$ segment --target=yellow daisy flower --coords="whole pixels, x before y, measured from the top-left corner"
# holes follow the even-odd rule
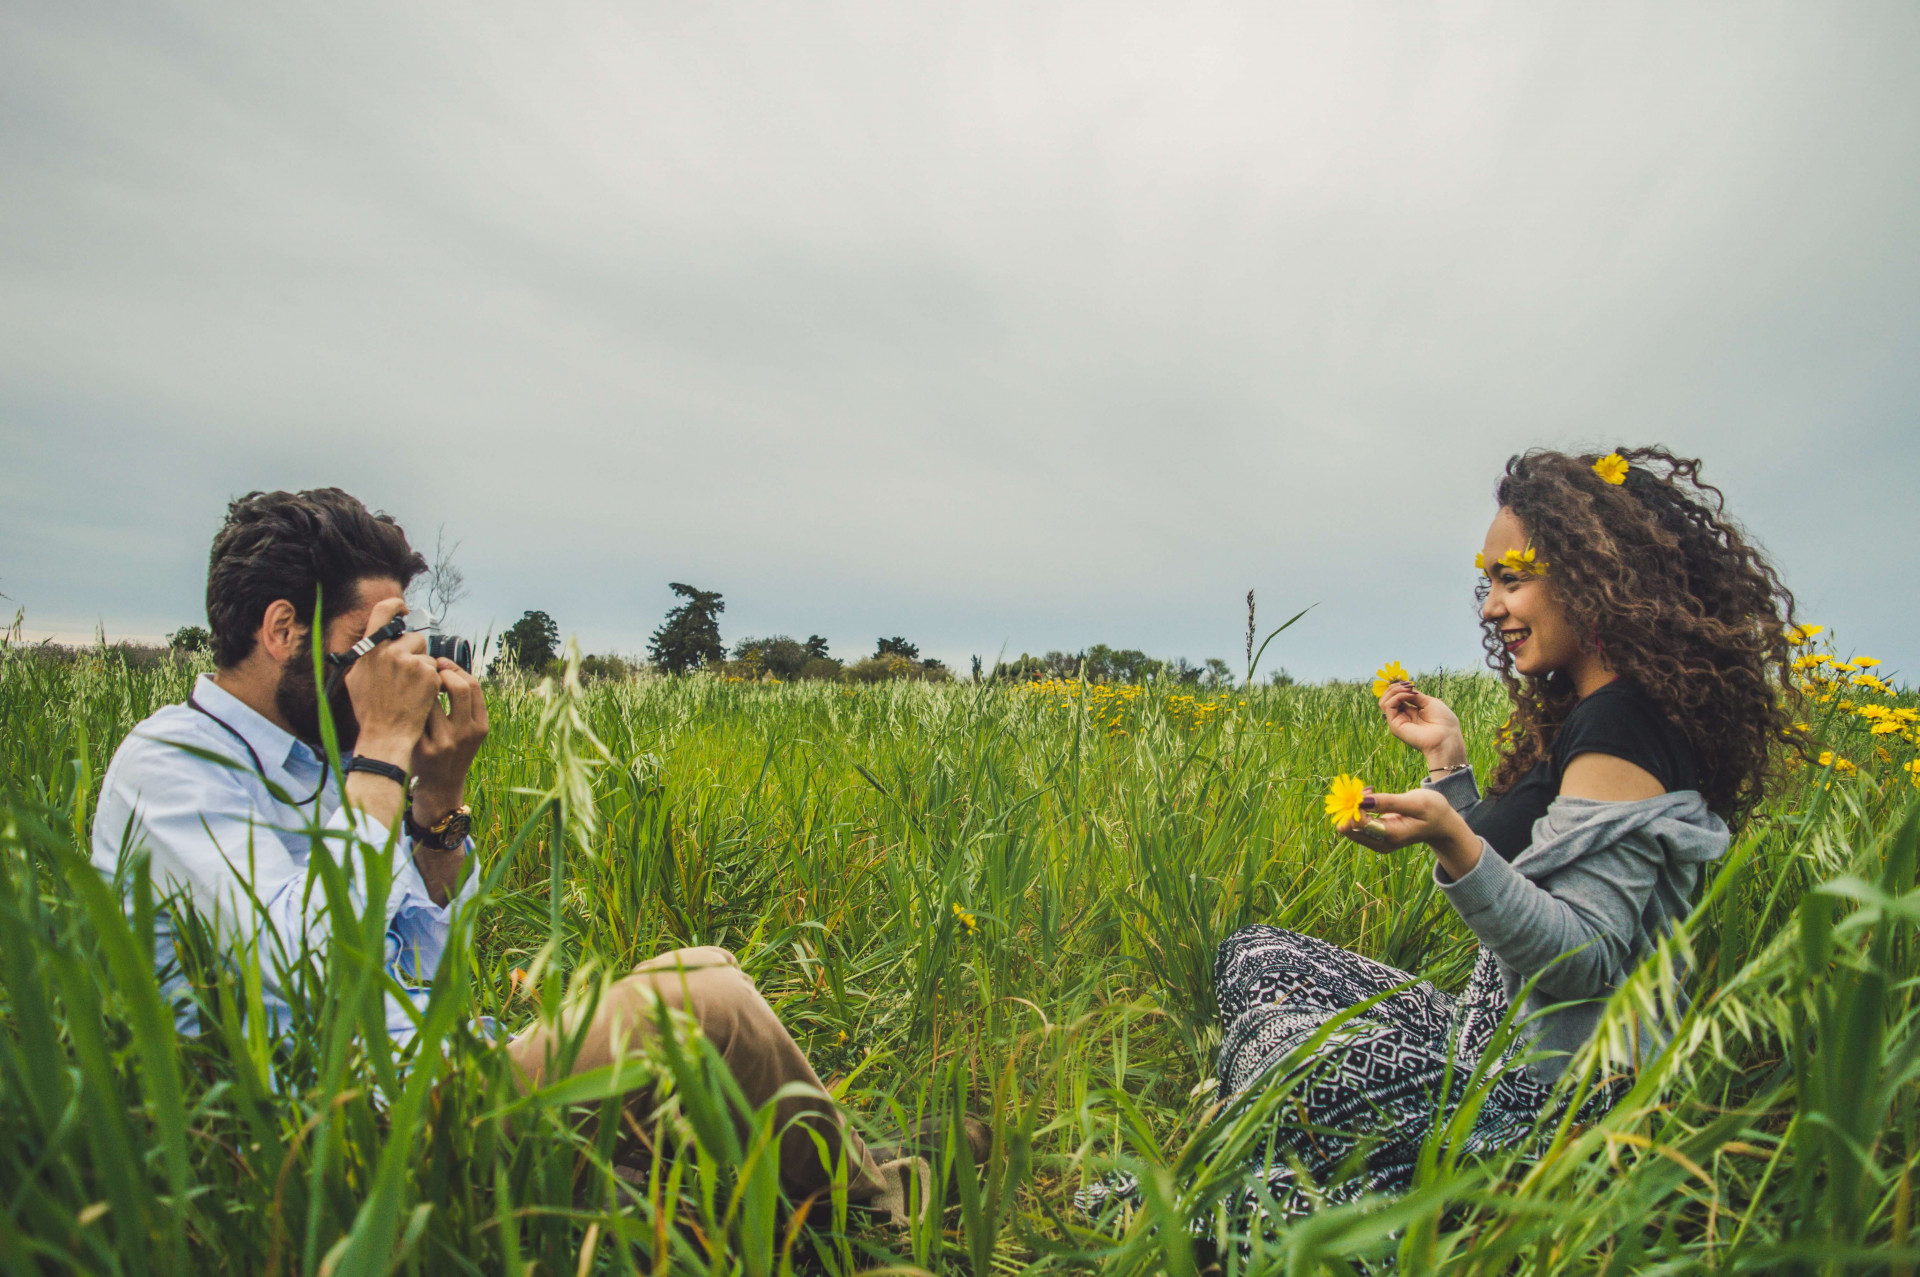
[[[1372,694],[1377,699],[1383,695],[1393,682],[1411,682],[1410,676],[1400,662],[1392,661],[1376,672],[1375,678],[1372,684]]]
[[[1342,824],[1358,822],[1361,818],[1361,801],[1365,795],[1366,784],[1357,777],[1343,773],[1334,778],[1325,799],[1324,810],[1336,827]]]
[[[1825,626],[1814,624],[1802,626],[1788,626],[1786,630],[1786,637],[1791,644],[1802,645],[1812,642],[1813,638],[1824,631]]]
[[[1616,452],[1599,459],[1593,464],[1592,469],[1607,484],[1617,486],[1622,484],[1630,467],[1626,459]]]
[[[969,936],[975,933],[977,925],[976,916],[963,909],[959,904],[952,904],[952,911]]]
[[[1474,565],[1477,570],[1484,573],[1487,568],[1487,563],[1483,552],[1476,552],[1474,559]]]

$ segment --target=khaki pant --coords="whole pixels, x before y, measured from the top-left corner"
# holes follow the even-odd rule
[[[833,1103],[824,1097],[824,1087],[793,1039],[729,950],[708,946],[674,950],[647,960],[604,992],[572,1067],[575,1073],[609,1066],[618,1055],[633,1053],[656,1034],[657,1002],[691,1016],[724,1061],[749,1105],[757,1110],[790,1082],[822,1092],[821,1098],[784,1097],[776,1106],[776,1130],[781,1131],[780,1174],[788,1193],[800,1198],[825,1189],[831,1179],[812,1134],[823,1137],[831,1158],[845,1143],[849,1200],[870,1201],[884,1192],[881,1173],[859,1137]],[[558,1043],[557,1029],[543,1024],[505,1045],[528,1086],[541,1086]],[[640,1118],[650,1109],[650,1096],[641,1090],[627,1102]],[[559,1031],[578,1032],[579,1021],[567,1020]]]

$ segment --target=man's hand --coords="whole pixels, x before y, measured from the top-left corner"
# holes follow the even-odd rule
[[[354,753],[408,770],[428,712],[441,686],[435,662],[425,655],[425,640],[420,634],[405,634],[377,645],[356,661],[345,675],[345,683],[359,728]],[[381,777],[355,771],[346,778],[346,794],[356,807],[392,830],[405,810],[406,795],[402,786]],[[366,632],[373,632],[406,610],[403,600],[396,598],[377,603],[369,612]]]
[[[1422,752],[1431,771],[1454,767],[1467,761],[1463,734],[1457,715],[1439,698],[1421,694],[1409,682],[1394,682],[1379,701],[1389,729],[1398,739]]]
[[[1479,862],[1482,842],[1440,792],[1421,789],[1399,794],[1378,794],[1369,789],[1361,804],[1366,813],[1360,821],[1341,825],[1338,832],[1360,845],[1382,853],[1421,843],[1430,845],[1448,876],[1456,879],[1471,871]]]
[[[466,776],[490,728],[481,682],[447,658],[438,659],[438,688],[446,694],[447,709],[431,704],[426,714],[425,729],[412,750],[412,769],[417,781],[413,797],[413,812],[416,823],[431,828],[463,803]]]
[[[442,686],[435,660],[425,655],[426,641],[419,633],[407,633],[377,645],[357,659],[345,675],[345,684],[360,729],[354,752],[408,769],[416,743],[421,737],[429,710]],[[407,610],[403,600],[390,598],[370,609],[366,632],[373,632]]]

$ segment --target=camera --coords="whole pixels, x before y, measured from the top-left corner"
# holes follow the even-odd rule
[[[404,617],[396,616],[386,625],[366,635],[345,653],[329,653],[326,660],[333,668],[333,679],[337,680],[358,659],[380,643],[392,640],[407,632]],[[464,638],[436,633],[426,635],[428,657],[449,659],[468,673],[472,672],[472,644]]]
[[[445,658],[451,660],[464,671],[472,673],[473,650],[470,641],[461,637],[432,633],[427,636],[427,655],[434,658]]]

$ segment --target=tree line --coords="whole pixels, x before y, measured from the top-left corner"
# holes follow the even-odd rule
[[[722,639],[719,620],[726,607],[723,594],[677,581],[668,586],[679,600],[648,639],[645,667],[670,676],[702,671],[749,680],[881,682],[894,679],[947,680],[954,676],[941,660],[921,657],[918,645],[901,636],[878,637],[873,654],[848,662],[831,655],[827,638],[811,633],[803,640],[787,635],[742,638],[729,648]],[[1225,661],[1212,657],[1197,665],[1184,658],[1158,659],[1141,651],[1096,644],[1077,652],[1049,651],[1039,656],[1028,654],[987,667],[974,656],[970,675],[974,681],[1080,680],[1118,684],[1172,683],[1210,688],[1234,686],[1233,672]],[[494,668],[544,673],[559,661],[560,629],[548,612],[530,609],[500,635]],[[617,655],[583,656],[582,675],[594,679],[629,677],[644,665]],[[186,626],[167,637],[167,646],[180,654],[208,650],[210,637],[203,626]],[[435,614],[444,613],[447,602],[437,596],[462,591],[457,577],[446,590],[435,572]],[[1293,681],[1283,670],[1267,677],[1274,684],[1287,685]]]

